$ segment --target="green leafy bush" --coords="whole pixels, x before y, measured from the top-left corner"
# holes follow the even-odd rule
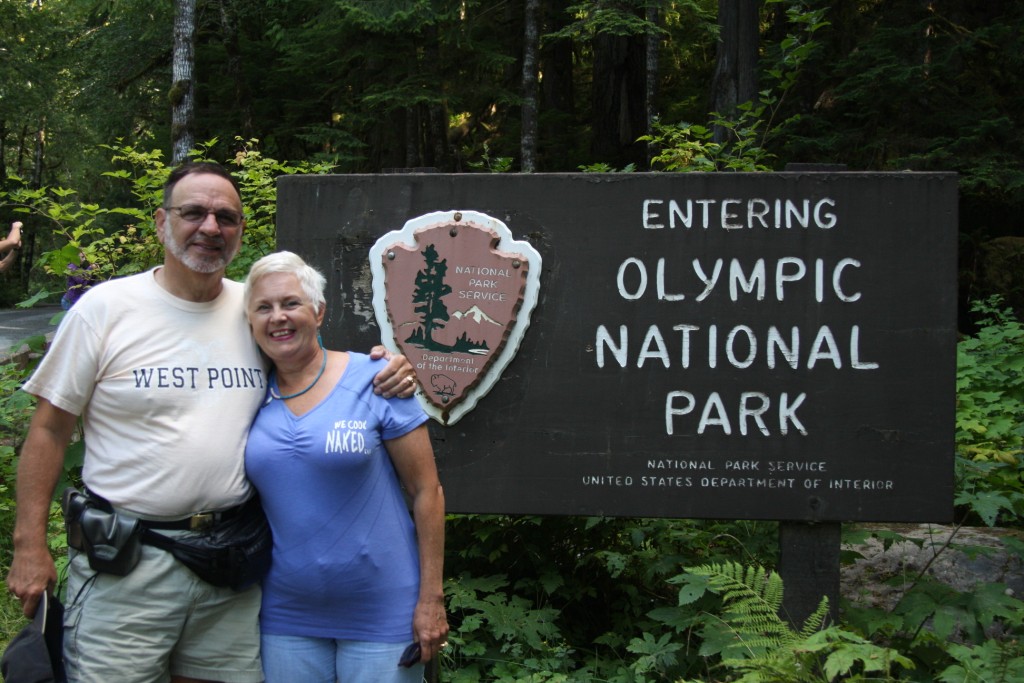
[[[96,279],[101,280],[140,272],[163,262],[163,249],[155,234],[154,214],[162,201],[162,188],[170,170],[159,150],[145,150],[119,140],[115,144],[102,146],[110,152],[114,169],[102,174],[123,191],[113,196],[129,196],[130,202],[105,206],[80,197],[74,189],[54,187],[32,189],[19,177],[11,177],[10,189],[0,192],[0,201],[24,216],[25,223],[43,237],[44,248],[36,263],[50,278],[48,286],[34,296],[33,301],[61,295],[69,264],[79,264],[83,258],[93,265]],[[223,164],[238,178],[247,219],[246,234],[240,251],[228,268],[227,277],[242,280],[253,262],[276,248],[276,177],[287,174],[326,173],[332,168],[329,164],[304,162],[296,163],[281,162],[263,155],[258,149],[258,141],[236,138],[237,153]],[[215,139],[200,144],[191,155],[192,160],[211,161],[211,151],[219,142]]]
[[[956,436],[959,449],[964,456],[979,461],[1000,461],[1015,465],[1018,455],[1024,452],[1024,327],[1009,308],[1001,309],[998,296],[985,301],[973,303],[972,312],[978,317],[978,332],[959,341],[957,353],[957,404]]]
[[[1021,478],[1019,457],[1024,451],[1024,327],[1009,308],[1001,309],[999,298],[973,304],[972,310],[978,317],[978,332],[959,341],[957,352],[957,396],[956,429],[958,486],[955,503],[990,527],[998,523],[1018,525],[1024,512],[1024,482]]]
[[[27,425],[35,406],[35,398],[18,390],[26,375],[26,371],[13,362],[0,365],[0,531],[0,546],[5,556],[9,556],[11,549],[11,541],[9,531],[13,528],[14,510],[14,490],[16,463],[16,454],[22,443]]]

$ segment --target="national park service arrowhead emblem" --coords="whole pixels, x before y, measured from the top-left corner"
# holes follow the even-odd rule
[[[407,221],[402,229],[390,232],[379,239],[370,250],[375,315],[387,347],[406,356],[414,368],[421,389],[416,393],[428,414],[443,425],[453,425],[487,394],[516,354],[537,301],[542,258],[528,242],[514,240],[507,226],[497,219],[475,211],[433,212]]]

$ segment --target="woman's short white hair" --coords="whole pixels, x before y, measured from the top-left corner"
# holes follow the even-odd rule
[[[300,256],[288,251],[281,251],[269,254],[259,259],[252,265],[244,283],[243,298],[245,308],[248,312],[253,288],[258,281],[268,275],[275,273],[286,273],[294,275],[298,280],[307,299],[313,304],[316,311],[321,311],[326,305],[325,295],[326,279],[317,269],[309,265]]]

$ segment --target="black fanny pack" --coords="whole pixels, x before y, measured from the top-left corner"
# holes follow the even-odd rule
[[[145,543],[165,550],[205,581],[213,585],[241,591],[260,581],[270,567],[272,544],[270,528],[257,495],[236,508],[220,513],[211,513],[209,524],[202,529],[174,536],[159,533],[158,529],[177,528],[173,525],[145,521],[115,510],[102,498],[70,489],[63,494],[69,546],[86,552],[93,570],[122,575],[129,573],[137,563],[141,554],[140,544]]]
[[[161,534],[149,528],[145,529],[142,538],[143,542],[166,550],[201,578],[212,585],[229,587],[237,591],[243,590],[260,581],[269,569],[271,560],[272,542],[270,527],[258,497],[254,495],[237,509],[205,530],[172,537]]]

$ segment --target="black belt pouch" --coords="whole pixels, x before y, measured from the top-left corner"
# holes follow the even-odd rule
[[[67,488],[62,497],[62,502],[69,546],[85,553],[93,570],[120,576],[124,576],[131,572],[139,562],[141,554],[142,527],[139,519],[113,509],[73,488]]]

